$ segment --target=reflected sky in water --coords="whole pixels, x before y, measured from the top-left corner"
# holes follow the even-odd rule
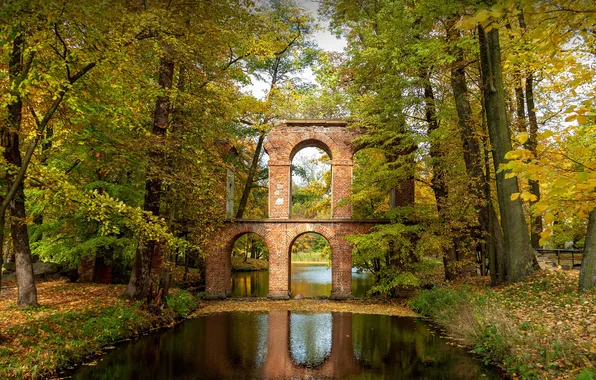
[[[321,365],[326,358],[330,355],[332,343],[332,313],[319,314],[297,313],[291,313],[290,318],[290,350],[292,359],[299,365],[312,366],[316,366]]]
[[[189,320],[174,328],[144,337],[134,342],[123,344],[100,359],[96,366],[81,367],[72,376],[76,379],[116,380],[121,379],[316,379],[324,378],[341,379],[499,379],[498,375],[467,354],[465,350],[448,345],[422,321],[411,318],[343,313],[299,313],[278,310],[268,313],[220,313]]]

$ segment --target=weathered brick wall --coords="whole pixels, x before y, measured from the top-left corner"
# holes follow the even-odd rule
[[[318,233],[327,239],[330,244],[332,253],[332,289],[331,298],[345,298],[351,296],[352,274],[352,245],[342,238],[351,234],[368,232],[377,222],[372,220],[361,221],[347,220],[311,221],[273,220],[266,220],[238,221],[230,222],[218,230],[211,240],[211,244],[207,247],[206,270],[206,292],[208,297],[215,298],[225,298],[231,290],[231,253],[234,242],[242,235],[249,232],[256,233],[264,239],[269,249],[269,298],[288,299],[290,294],[290,276],[291,246],[298,237],[308,232]]]
[[[339,202],[344,198],[352,194],[352,172],[353,168],[352,164],[344,165],[332,164],[332,219],[350,219],[352,216],[352,208],[351,204],[346,204],[338,206]]]
[[[290,215],[290,211],[291,205],[289,201],[290,197],[290,187],[291,179],[290,166],[289,162],[284,164],[277,165],[270,162],[269,165],[269,218],[274,219],[288,219]]]
[[[332,218],[345,219],[351,218],[352,212],[351,206],[347,205],[336,207],[340,200],[345,197],[351,195],[353,156],[356,148],[352,141],[359,135],[356,131],[346,128],[346,121],[322,120],[290,120],[271,129],[264,147],[270,157],[269,166],[269,218],[274,219],[286,219],[290,217],[291,201],[290,192],[291,176],[290,167],[292,159],[297,152],[306,147],[317,147],[325,151],[331,157],[332,173]]]

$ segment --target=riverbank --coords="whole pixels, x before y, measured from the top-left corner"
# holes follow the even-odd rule
[[[185,291],[173,289],[168,301],[169,308],[158,315],[148,311],[138,303],[120,299],[126,285],[108,285],[69,283],[63,279],[37,283],[38,299],[41,306],[36,308],[20,308],[15,305],[16,297],[16,286],[5,287],[0,294],[0,378],[33,378],[55,376],[60,371],[82,362],[87,358],[100,353],[108,346],[118,341],[129,339],[155,329],[171,326],[192,313],[197,305],[196,298]]]
[[[551,379],[579,379],[586,380],[596,378],[596,291],[578,293],[578,271],[539,271],[521,283],[493,288],[485,280],[475,280],[474,284],[459,284],[423,291],[408,303],[413,309],[443,327],[449,335],[467,345],[474,347],[474,351],[489,362],[500,366],[513,377]]]
[[[232,265],[232,270],[237,272],[254,271],[265,271],[269,269],[269,262],[265,260],[247,258],[246,261],[242,258],[232,257],[231,261]]]

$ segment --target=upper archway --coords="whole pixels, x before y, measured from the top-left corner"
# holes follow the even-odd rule
[[[290,215],[291,204],[290,200],[291,182],[291,160],[298,151],[306,147],[313,146],[324,150],[331,157],[332,175],[332,185],[331,196],[332,218],[337,219],[351,219],[351,205],[340,205],[340,201],[351,194],[351,187],[353,156],[356,149],[353,140],[358,136],[358,132],[347,128],[347,122],[340,120],[287,120],[281,124],[273,127],[265,143],[265,149],[269,156],[269,218],[274,219],[288,219]]]
[[[354,138],[358,136],[357,132],[347,128],[347,122],[342,120],[328,120],[306,119],[304,120],[287,120],[278,125],[273,127],[265,143],[265,149],[270,158],[270,164],[282,164],[290,161],[295,153],[304,148],[309,146],[320,148],[330,155],[331,159],[335,161],[351,160],[356,148],[353,142]]]

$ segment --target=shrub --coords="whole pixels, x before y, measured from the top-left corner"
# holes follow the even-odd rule
[[[469,300],[469,296],[465,288],[455,290],[451,288],[443,287],[434,287],[436,288],[421,291],[417,296],[409,301],[409,305],[417,312],[425,316],[430,317],[439,323],[444,323],[451,322],[459,310],[460,306]]]
[[[198,307],[198,301],[193,295],[186,291],[181,291],[175,294],[167,296],[167,303],[168,307],[178,315],[183,316],[181,317],[186,318]]]

